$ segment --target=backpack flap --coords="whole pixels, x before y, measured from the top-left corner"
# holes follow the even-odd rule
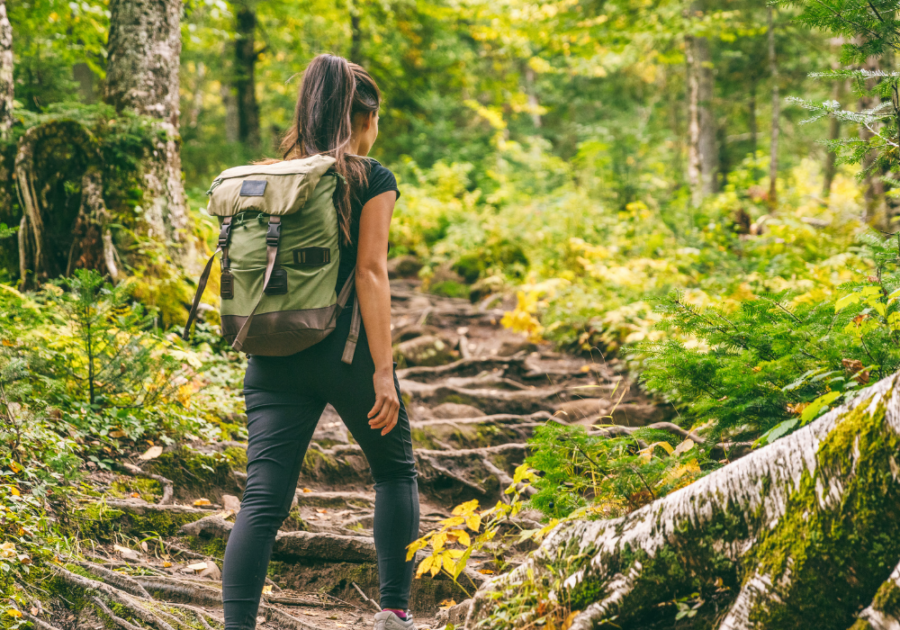
[[[279,162],[273,164],[240,166],[226,170],[214,181],[208,193],[209,199],[207,210],[209,215],[222,217],[233,216],[245,210],[254,210],[269,215],[287,215],[296,212],[306,204],[321,178],[336,163],[333,157],[320,154],[306,158]]]

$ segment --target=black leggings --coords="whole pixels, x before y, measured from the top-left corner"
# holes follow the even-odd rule
[[[414,562],[406,562],[406,546],[418,537],[419,507],[415,465],[408,416],[401,397],[398,424],[385,436],[369,427],[367,415],[376,401],[373,384],[374,365],[363,329],[352,365],[343,364],[341,357],[350,326],[350,308],[340,316],[336,330],[324,340],[302,352],[286,357],[250,357],[244,384],[249,436],[246,492],[225,552],[222,586],[226,630],[253,630],[276,532],[288,514],[294,496],[303,459],[317,423],[327,403],[335,408],[368,459],[375,482],[374,536],[377,553],[382,608],[407,609]],[[394,380],[400,397],[396,374]]]

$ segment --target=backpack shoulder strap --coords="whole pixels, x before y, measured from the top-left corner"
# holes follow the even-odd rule
[[[189,341],[190,330],[198,311],[200,301],[207,285],[213,262],[218,253],[224,252],[223,262],[227,258],[227,254],[233,217],[230,216],[223,219],[223,223],[221,227],[216,250],[206,264],[199,280],[197,289],[182,336],[185,341]]]

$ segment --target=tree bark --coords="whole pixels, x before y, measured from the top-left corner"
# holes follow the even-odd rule
[[[748,102],[748,126],[750,137],[751,153],[755,156],[758,145],[757,101],[756,96],[757,85],[755,80],[751,83],[750,90],[750,94]]]
[[[701,186],[704,196],[718,191],[718,182],[717,178],[719,158],[716,137],[716,124],[713,112],[713,95],[714,87],[713,72],[708,37],[694,37],[695,51],[694,58],[697,66],[698,86],[699,149],[701,165]]]
[[[180,21],[182,0],[110,0],[110,23],[105,100],[119,111],[128,110],[157,119],[157,127],[161,133],[153,154],[145,163],[143,220],[146,236],[166,244],[175,263],[183,263],[193,258],[193,244],[188,233],[189,223],[183,189],[180,156],[179,117],[179,61],[181,49]]]
[[[887,210],[884,198],[885,188],[884,183],[881,178],[882,174],[880,169],[872,168],[877,156],[875,151],[869,151],[862,160],[863,169],[867,172],[864,179],[864,186],[865,216],[862,218],[866,221],[877,224],[887,230]],[[858,101],[858,111],[863,111],[877,107],[881,101],[879,97],[863,94]],[[873,72],[881,70],[880,57],[870,57],[860,68]],[[864,125],[859,125],[859,136],[862,141],[867,142],[874,136]],[[870,90],[875,87],[877,79],[873,78],[867,80],[865,84],[866,90]],[[862,38],[857,38],[855,43],[860,44],[864,43]]]
[[[538,609],[547,614],[576,612],[569,628],[587,630],[614,618],[615,628],[671,627],[675,620],[674,599],[702,599],[691,627],[708,627],[722,630],[786,628],[833,630],[898,627],[898,607],[883,604],[896,602],[900,583],[897,567],[900,557],[900,372],[860,392],[855,398],[796,432],[626,516],[610,520],[577,520],[560,524],[522,566],[491,581],[477,593],[467,615],[466,629],[534,626]]]
[[[688,133],[689,137],[688,148],[688,180],[692,194],[692,204],[697,207],[701,202],[703,197],[701,185],[700,132],[699,101],[699,80],[694,52],[695,48],[693,36],[686,36],[685,41],[685,46],[688,86]]]
[[[238,140],[252,151],[258,151],[260,143],[259,109],[255,92],[255,65],[258,57],[255,38],[257,19],[255,8],[249,1],[236,4],[236,33],[234,55],[235,66],[234,71],[234,85],[236,96],[238,131]]]
[[[768,32],[768,53],[772,83],[772,117],[770,151],[770,165],[769,170],[770,184],[768,198],[769,206],[774,209],[777,203],[778,144],[780,128],[780,104],[778,80],[778,68],[776,54],[774,26],[774,9],[770,4],[767,8]]]
[[[836,152],[829,150],[826,153],[822,193],[823,198],[828,199],[837,172],[836,163]],[[830,141],[835,141],[839,139],[841,127],[840,121],[837,117],[833,116],[829,120],[829,132],[828,137]],[[843,92],[844,81],[836,81],[832,90],[832,100],[839,102]]]
[[[351,46],[349,56],[350,61],[357,64],[362,64],[361,54],[362,34],[361,32],[359,8],[355,3],[351,3],[350,8],[351,36]]]
[[[13,123],[13,106],[14,92],[13,71],[12,28],[6,12],[5,0],[0,0],[0,140],[5,139],[8,135]]]

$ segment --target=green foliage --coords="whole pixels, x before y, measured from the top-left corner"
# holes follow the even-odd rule
[[[701,465],[708,470],[710,463],[707,455],[689,439],[682,443],[670,433],[651,429],[642,429],[627,437],[610,437],[600,432],[589,433],[584,427],[549,423],[536,429],[529,443],[534,453],[525,460],[540,473],[533,485],[539,490],[531,499],[531,505],[549,517],[557,518],[570,517],[574,514],[607,518],[622,515],[691,482],[702,474]]]

